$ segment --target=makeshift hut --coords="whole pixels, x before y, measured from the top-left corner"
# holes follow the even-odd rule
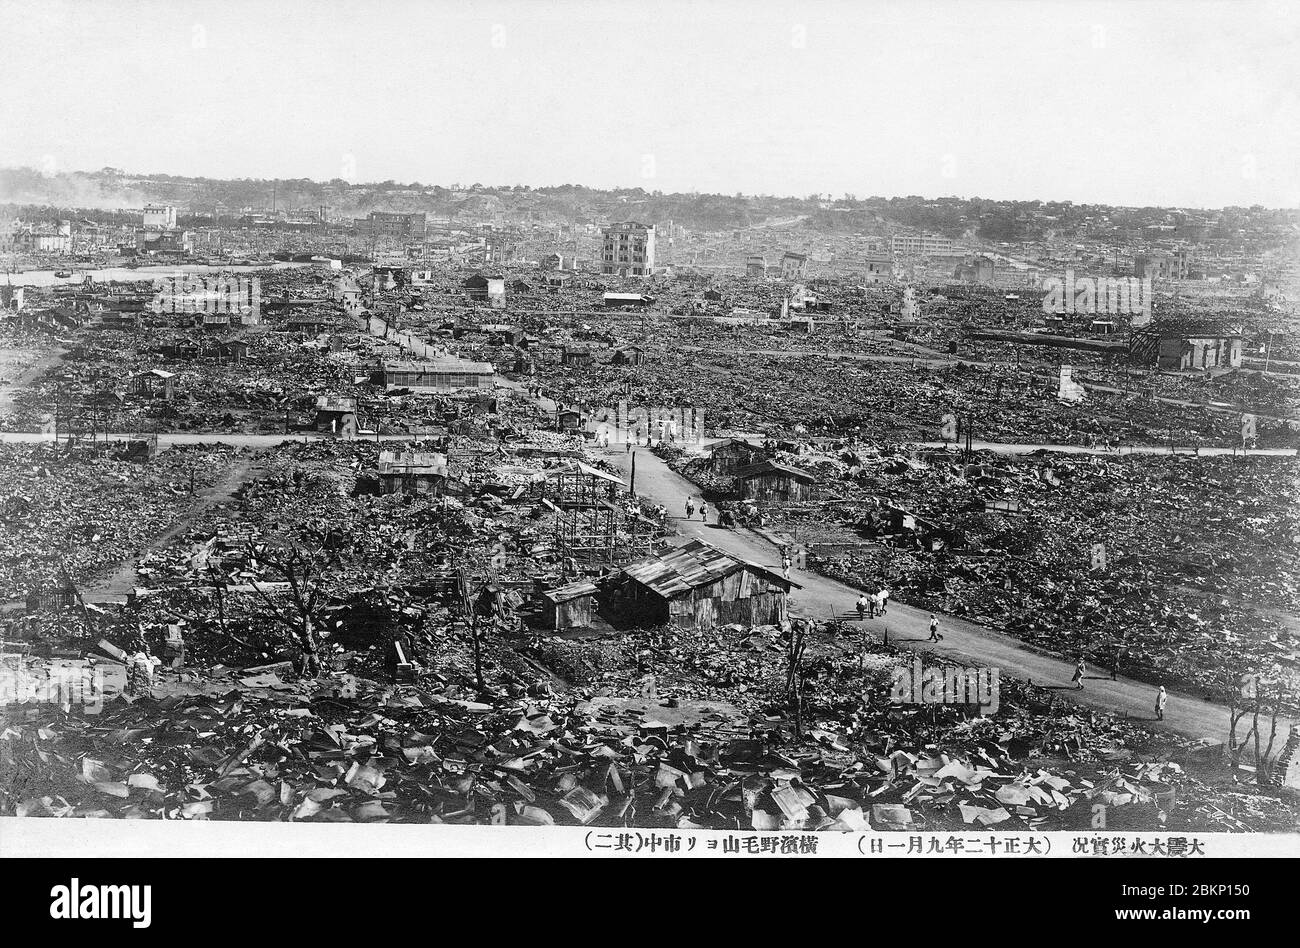
[[[644,351],[642,347],[634,345],[630,345],[615,349],[610,360],[611,364],[616,365],[641,365],[644,361]]]
[[[334,395],[317,396],[314,425],[316,430],[356,437],[356,426],[357,398]]]
[[[243,363],[248,356],[249,344],[241,340],[225,340],[220,343],[217,350],[219,360],[228,364],[238,365]]]
[[[593,609],[597,587],[588,581],[578,581],[540,594],[543,604],[543,619],[547,628],[557,631],[576,628],[585,628],[591,625]]]
[[[735,438],[728,438],[711,444],[707,450],[710,456],[709,467],[713,474],[726,477],[733,476],[738,468],[755,463],[762,458],[763,452],[762,448],[747,441]]]
[[[774,503],[804,502],[811,499],[813,487],[818,481],[809,473],[765,459],[739,467],[735,471],[738,496],[743,499]]]
[[[687,629],[705,630],[728,624],[759,625],[780,623],[788,618],[787,595],[797,584],[784,578],[778,571],[741,559],[696,539],[681,547],[625,566],[615,577],[611,604],[624,620],[647,626],[670,624]]]
[[[422,495],[429,494],[435,495],[440,494],[447,480],[447,458],[440,453],[406,451],[400,452],[382,451],[379,460],[379,481],[383,493],[398,493]]]
[[[162,398],[168,401],[172,401],[175,391],[175,374],[161,369],[153,369],[139,373],[131,378],[131,393],[147,398]]]

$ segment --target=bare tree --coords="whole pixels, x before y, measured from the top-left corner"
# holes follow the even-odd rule
[[[219,561],[209,561],[200,567],[201,573],[211,585],[216,609],[216,631],[222,636],[255,653],[262,651],[261,647],[237,635],[230,629],[226,609],[226,591],[231,581],[223,570]],[[173,604],[168,608],[170,612],[190,626],[199,626],[212,627],[210,621],[200,616],[197,612],[183,610],[179,605]]]
[[[786,694],[793,708],[796,739],[802,739],[802,713],[804,682],[804,675],[802,661],[807,642],[807,624],[801,620],[795,620],[791,623],[787,654],[788,663],[787,667]]]
[[[288,603],[274,597],[256,579],[251,585],[268,608],[268,616],[288,630],[301,651],[303,675],[314,676],[320,673],[320,632],[322,622],[319,611],[325,594],[326,578],[339,564],[343,541],[338,532],[309,527],[295,537],[249,544],[249,558],[288,586]]]
[[[1241,756],[1248,743],[1253,745],[1256,784],[1266,784],[1271,780],[1272,754],[1278,728],[1278,718],[1286,698],[1286,690],[1280,681],[1266,681],[1258,674],[1243,675],[1239,688],[1233,690],[1230,701],[1230,726],[1228,739],[1231,773],[1234,781],[1238,779]],[[1269,721],[1267,743],[1261,746],[1263,739],[1260,727],[1261,714],[1265,714]],[[1242,719],[1249,714],[1251,720],[1250,727],[1237,739],[1237,728]],[[1270,685],[1273,685],[1271,703],[1266,702]]]

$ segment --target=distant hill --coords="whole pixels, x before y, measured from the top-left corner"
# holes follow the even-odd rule
[[[280,209],[329,207],[332,217],[364,216],[371,211],[416,212],[468,222],[520,223],[605,222],[628,219],[657,224],[669,221],[695,231],[718,232],[789,221],[826,234],[887,234],[904,229],[941,233],[954,238],[973,236],[995,241],[1023,241],[1080,234],[1132,236],[1134,231],[1157,225],[1196,234],[1199,240],[1268,241],[1296,234],[1300,212],[1257,207],[1216,209],[1128,208],[1046,201],[994,201],[980,198],[870,197],[815,195],[798,197],[648,192],[640,188],[604,190],[569,184],[548,187],[463,185],[443,186],[393,182],[352,183],[341,179],[320,182],[308,179],[225,179],[130,173],[115,169],[47,175],[30,168],[0,169],[0,204],[112,210],[141,207],[145,202],[173,203],[187,213],[209,212],[220,203],[228,214],[247,207]]]

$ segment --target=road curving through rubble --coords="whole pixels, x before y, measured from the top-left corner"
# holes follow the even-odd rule
[[[1049,655],[1011,637],[960,618],[937,613],[944,638],[940,645],[927,642],[930,612],[891,601],[887,616],[858,622],[853,604],[861,592],[809,570],[791,569],[791,578],[803,588],[791,591],[791,612],[820,620],[841,619],[883,638],[887,627],[890,642],[922,652],[932,652],[951,661],[997,668],[1002,675],[1061,690],[1060,695],[1085,707],[1122,714],[1149,722],[1154,729],[1171,731],[1185,737],[1219,743],[1226,741],[1230,716],[1227,707],[1170,690],[1164,722],[1155,722],[1154,703],[1158,686],[1121,677],[1111,680],[1108,669],[1090,668],[1083,691],[1075,691],[1070,683],[1075,660]],[[682,518],[687,497],[701,493],[699,487],[671,470],[664,461],[643,447],[636,450],[635,493],[665,506],[682,542],[697,538],[740,557],[780,569],[779,555],[773,544],[749,529],[724,527]],[[631,471],[633,455],[620,446],[604,450],[603,456],[628,476]],[[1279,733],[1284,735],[1292,722],[1279,719]]]

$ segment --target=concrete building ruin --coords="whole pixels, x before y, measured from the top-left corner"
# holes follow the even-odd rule
[[[602,275],[612,275],[624,277],[645,277],[653,274],[655,267],[655,227],[629,221],[610,225],[604,229],[601,268]]]

